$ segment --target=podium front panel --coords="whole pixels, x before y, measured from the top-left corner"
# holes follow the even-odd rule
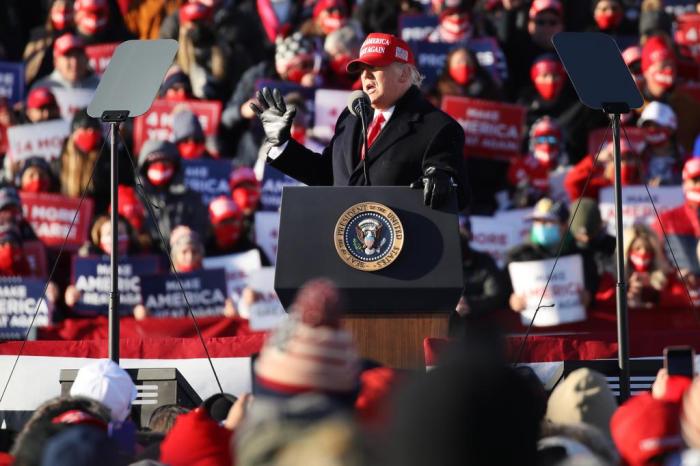
[[[275,283],[276,292],[285,308],[291,303],[298,289],[309,280],[320,277],[332,279],[345,294],[349,312],[448,312],[454,310],[463,286],[461,253],[456,212],[456,200],[444,209],[432,209],[424,205],[422,190],[412,190],[406,187],[284,187],[282,199]],[[385,268],[374,271],[358,270],[343,262],[336,249],[335,240],[335,226],[346,209],[363,202],[380,203],[395,212],[403,226],[404,239],[402,249],[395,261]]]

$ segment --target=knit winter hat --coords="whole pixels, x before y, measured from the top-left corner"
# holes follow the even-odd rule
[[[110,409],[112,421],[123,422],[129,415],[132,403],[137,398],[137,390],[129,374],[110,359],[101,359],[84,366],[80,369],[70,390],[70,396],[84,396],[100,402]]]
[[[0,210],[4,209],[11,206],[20,207],[21,205],[21,201],[18,194],[16,189],[12,186],[5,186],[0,189]]]
[[[95,118],[90,117],[87,112],[87,109],[80,109],[75,113],[71,122],[71,132],[75,132],[78,128],[90,128],[100,130],[101,126],[99,120]]]
[[[179,163],[180,157],[177,147],[172,142],[155,140],[147,140],[142,147],[139,156],[139,164],[141,168],[153,162],[160,160],[168,160],[174,163]]]
[[[618,408],[611,420],[610,427],[612,437],[624,463],[630,466],[640,466],[647,465],[652,458],[678,450],[683,449],[683,440],[680,435],[679,414],[679,405],[675,403],[655,399],[647,392],[632,398]]]
[[[255,383],[268,394],[275,396],[291,396],[306,392],[321,392],[343,396],[356,393],[359,382],[359,359],[351,335],[340,327],[340,319],[343,309],[342,301],[339,292],[331,281],[324,279],[317,279],[309,282],[300,290],[291,308],[289,319],[279,327],[268,338],[255,365]]]
[[[183,110],[178,112],[173,116],[172,131],[173,142],[177,143],[186,139],[191,138],[197,141],[204,141],[205,137],[202,127],[197,116],[192,112],[188,110]]]
[[[221,426],[209,416],[204,408],[200,407],[186,414],[178,416],[172,429],[167,435],[160,446],[160,461],[171,466],[229,466],[233,464],[229,447],[232,432]]]
[[[313,39],[307,36],[304,36],[301,32],[297,32],[285,38],[278,38],[276,43],[275,56],[275,63],[280,64],[286,64],[294,58],[298,56],[313,55],[316,48]]]
[[[562,381],[557,385],[551,394],[547,406],[546,419],[552,422],[566,424],[585,423],[597,427],[606,435],[610,436],[609,426],[611,417],[617,406],[614,396],[603,375],[587,368],[581,368],[572,372]]]

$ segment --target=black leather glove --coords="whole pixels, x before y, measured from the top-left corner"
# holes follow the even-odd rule
[[[434,209],[443,205],[448,198],[450,192],[455,185],[453,179],[449,173],[431,166],[426,169],[422,178],[418,181],[411,184],[411,188],[418,189],[423,188],[425,205],[429,206]]]
[[[260,105],[260,107],[254,103],[250,104],[251,109],[255,112],[260,119],[265,133],[265,141],[273,146],[277,146],[283,144],[289,140],[291,136],[291,128],[297,109],[293,106],[287,107],[279,90],[275,89],[272,91],[265,86],[261,91],[258,91],[256,97]]]

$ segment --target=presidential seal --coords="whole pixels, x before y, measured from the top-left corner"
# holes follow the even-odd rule
[[[399,255],[403,247],[404,233],[402,224],[396,213],[384,205],[373,202],[363,202],[352,206],[343,213],[336,224],[334,232],[334,241],[336,249],[341,259],[350,266],[356,269],[366,271],[374,271],[382,269],[393,263]]]

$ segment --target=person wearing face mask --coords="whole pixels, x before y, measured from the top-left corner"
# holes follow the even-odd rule
[[[474,53],[465,46],[457,46],[448,53],[443,70],[434,88],[430,93],[435,98],[436,102],[440,102],[442,97],[448,95],[470,97],[485,100],[503,101],[504,96],[500,87],[494,80],[491,74],[480,65]]]
[[[210,225],[208,220],[206,207],[202,202],[200,195],[190,189],[184,184],[178,148],[172,143],[167,141],[148,140],[142,147],[139,156],[139,174],[143,184],[146,201],[155,206],[154,211],[157,218],[152,220],[150,210],[146,209],[144,220],[144,229],[153,239],[155,248],[163,248],[160,239],[162,234],[165,239],[169,238],[174,228],[179,225],[184,225],[189,227],[201,237],[205,237]]]
[[[31,225],[23,216],[21,201],[16,188],[8,185],[0,187],[0,225],[7,224],[13,225],[18,231],[22,241],[32,241],[39,240]]]
[[[593,31],[600,32],[614,36],[621,35],[635,35],[637,31],[634,24],[626,18],[625,11],[625,4],[620,0],[595,0],[592,4],[592,12],[595,25]]]
[[[438,17],[439,22],[434,31],[429,34],[427,38],[428,42],[439,43],[466,44],[473,35],[473,29],[471,19],[471,10],[474,2],[470,0],[433,0],[433,11]]]
[[[332,32],[326,36],[324,43],[324,51],[327,57],[327,69],[324,81],[328,87],[355,90],[361,88],[361,82],[358,74],[347,72],[347,65],[354,57],[358,55],[362,39],[356,28],[347,25],[337,30]]]
[[[312,11],[312,17],[302,24],[298,30],[305,35],[323,38],[329,34],[345,26],[350,21],[348,3],[344,0],[316,0],[315,4]]]
[[[189,160],[205,158],[212,158],[206,147],[205,136],[198,118],[194,113],[189,110],[181,110],[173,115],[172,132],[172,138],[177,147],[182,159]]]
[[[110,256],[112,248],[112,227],[109,215],[104,214],[95,218],[91,227],[89,240],[79,249],[78,254],[81,257],[85,257],[97,255],[104,256]],[[117,255],[120,257],[133,254],[137,252],[136,243],[133,229],[127,220],[121,216],[118,216],[118,248]]]
[[[682,147],[688,148],[692,147],[694,139],[700,132],[700,110],[691,96],[677,87],[677,59],[669,39],[662,35],[656,35],[648,38],[642,48],[641,66],[644,79],[643,95],[646,101],[658,101],[668,104],[676,114],[678,125],[676,133],[678,142]]]
[[[255,173],[251,168],[245,167],[237,167],[231,174],[229,181],[229,185],[231,189],[231,197],[241,210],[246,219],[252,219],[255,211],[258,207],[260,201],[261,191],[261,184],[255,175]]]
[[[597,199],[601,188],[613,186],[614,176],[613,143],[608,141],[601,150],[597,163],[594,163],[594,154],[589,154],[571,168],[564,178],[564,188],[571,201],[583,197]],[[633,146],[629,144],[626,138],[622,138],[620,143],[621,163],[621,180],[623,186],[640,184],[645,177],[644,168],[640,156]],[[583,189],[591,171],[594,172],[584,193]]]
[[[222,147],[222,153],[230,153],[235,154],[236,165],[247,166],[253,166],[258,157],[262,141],[262,135],[250,124],[256,115],[249,105],[255,102],[256,82],[263,79],[286,80],[302,84],[302,80],[308,85],[313,86],[319,77],[320,69],[316,69],[317,54],[314,41],[310,38],[297,33],[277,41],[274,61],[263,61],[247,70],[240,79],[232,96],[227,103],[222,113],[221,120],[220,143]]]
[[[641,67],[642,50],[639,45],[633,45],[623,49],[622,56],[624,61],[630,71],[639,91],[642,92],[644,87],[644,79]],[[634,112],[629,112],[633,115],[634,115]]]
[[[53,46],[53,58],[54,70],[47,76],[36,81],[32,88],[38,87],[55,88],[53,87],[66,88],[71,88],[96,89],[99,82],[99,77],[97,77],[89,67],[87,55],[85,53],[85,41],[78,36],[71,33],[66,33],[56,39]]]
[[[22,164],[17,177],[17,186],[20,191],[28,193],[47,193],[56,191],[56,181],[50,166],[48,162],[43,158],[39,156],[33,156],[26,159]]]
[[[30,123],[37,123],[61,118],[60,111],[54,95],[49,88],[38,87],[31,90],[27,97],[25,114],[26,120]]]
[[[548,53],[537,57],[530,68],[531,85],[523,90],[517,102],[527,108],[526,119],[526,124],[531,125],[538,119],[546,115],[555,119],[562,128],[566,138],[564,142],[567,153],[572,161],[577,161],[585,155],[587,138],[588,133],[593,129],[608,125],[607,117],[601,112],[594,112],[583,105],[577,97],[563,66],[556,55]]]
[[[518,208],[533,206],[538,200],[544,197],[553,197],[550,188],[550,176],[556,170],[566,164],[566,157],[563,151],[562,138],[562,131],[558,124],[550,118],[545,116],[535,122],[530,129],[528,154],[521,158],[513,159],[510,164],[507,175],[512,206]]]
[[[208,208],[209,216],[212,227],[212,232],[206,244],[206,256],[224,255],[240,253],[255,249],[259,252],[262,265],[267,266],[270,262],[263,250],[246,235],[243,211],[233,200],[225,196],[219,196],[211,201]]]
[[[22,248],[22,240],[19,232],[15,226],[10,224],[0,224],[0,277],[27,277],[31,275],[29,264]]]
[[[584,290],[582,290],[582,301],[586,307],[591,304],[599,283],[599,278],[595,263],[590,252],[579,248],[568,230],[569,210],[563,202],[554,202],[550,199],[544,197],[534,206],[532,215],[528,219],[532,221],[529,241],[515,247],[507,252],[505,270],[511,262],[517,262],[550,259],[555,257],[562,241],[561,256],[581,254],[583,264]],[[508,288],[510,292],[509,305],[513,311],[520,312],[526,308],[526,302],[525,297],[512,292],[512,285],[508,279]]]
[[[646,180],[651,186],[668,185],[678,185],[681,181],[680,171],[681,163],[681,150],[676,142],[677,117],[671,107],[663,103],[655,101],[649,103],[645,108],[640,117],[637,124],[644,130],[646,145],[641,157],[646,161]]]
[[[685,162],[682,172],[682,186],[684,197],[684,204],[661,213],[658,221],[653,223],[652,227],[660,241],[664,246],[667,259],[672,257],[669,245],[682,271],[696,275],[700,275],[700,266],[696,252],[696,247],[700,238],[700,158],[691,158]],[[668,243],[664,235],[664,231],[667,237]]]
[[[44,24],[32,29],[29,33],[29,39],[24,49],[22,60],[25,65],[25,81],[29,87],[37,80],[51,73],[54,68],[52,50],[55,39],[73,28],[73,0],[53,0],[49,8],[49,13]]]
[[[159,98],[172,101],[183,101],[193,99],[192,90],[189,78],[177,65],[173,65],[168,71],[162,84],[159,91]]]
[[[121,42],[134,38],[125,25],[121,16],[116,9],[112,10],[108,0],[75,0],[73,7],[75,28],[76,33],[83,38],[88,45],[104,43]]]
[[[661,246],[657,238],[649,228],[641,224],[636,224],[624,233],[624,251],[626,279],[628,283],[627,290],[627,298],[630,308],[652,308],[659,304],[663,292],[667,289],[669,282],[670,267],[663,254]]]

